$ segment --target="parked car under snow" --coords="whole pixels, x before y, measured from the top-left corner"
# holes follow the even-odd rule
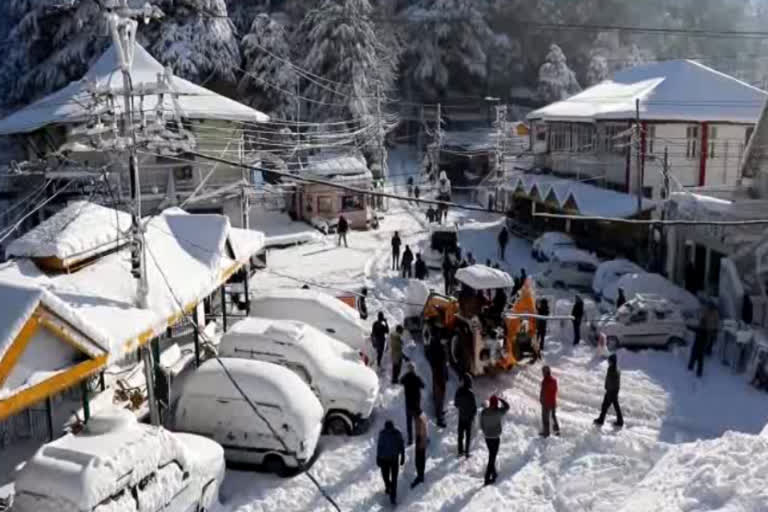
[[[600,336],[604,336],[607,348],[613,351],[620,347],[661,347],[668,348],[676,344],[681,345],[686,344],[688,337],[688,330],[683,315],[678,307],[661,296],[650,294],[639,294],[626,303],[614,313],[604,315],[590,323],[590,340],[595,344]]]
[[[546,232],[533,241],[532,247],[532,256],[539,261],[549,261],[557,248],[576,248],[576,244],[570,236],[561,232]]]
[[[15,481],[14,511],[24,512],[169,512],[210,511],[218,502],[218,491],[224,476],[224,450],[216,443],[199,435],[171,433],[163,428],[140,424],[132,413],[124,410],[118,410],[92,417],[82,433],[75,435],[69,434],[41,447],[19,472]]]
[[[592,285],[592,289],[598,299],[602,296],[603,292],[607,286],[617,281],[625,275],[629,274],[646,272],[643,268],[628,260],[624,259],[616,259],[603,262],[598,266],[595,272]]]
[[[626,299],[630,300],[639,294],[650,294],[663,297],[678,307],[688,326],[697,328],[701,313],[701,305],[698,299],[691,293],[658,274],[652,273],[637,273],[633,274],[627,274],[604,288],[600,302],[601,311],[610,312],[614,311],[619,287],[624,290]]]

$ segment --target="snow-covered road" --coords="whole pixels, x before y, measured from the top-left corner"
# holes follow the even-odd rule
[[[606,364],[590,346],[572,347],[569,330],[552,326],[544,357],[559,381],[559,415],[563,436],[546,439],[538,438],[540,365],[522,365],[506,375],[477,379],[474,387],[481,400],[493,393],[503,393],[513,407],[506,418],[499,460],[499,479],[495,486],[482,487],[486,448],[476,431],[470,460],[457,458],[455,410],[448,403],[447,428],[440,430],[431,422],[425,484],[410,491],[409,486],[415,475],[412,448],[400,477],[399,502],[406,510],[621,511],[768,511],[767,438],[754,436],[722,435],[728,430],[758,434],[768,421],[767,396],[748,387],[743,380],[710,361],[702,380],[696,380],[685,368],[687,351],[620,351],[618,360],[623,371],[621,400],[627,424],[623,431],[597,430],[591,424],[600,406]],[[373,314],[383,309],[393,325],[403,319],[402,291],[406,283],[389,272],[389,239],[396,229],[408,245],[416,246],[426,238],[420,213],[406,208],[390,212],[379,230],[349,234],[350,248],[338,248],[331,237],[306,245],[269,252],[269,271],[255,280],[254,288],[299,287],[298,279],[342,289],[358,289],[366,283],[373,295],[368,308]],[[390,509],[375,461],[376,437],[385,419],[392,419],[402,428],[405,422],[402,389],[389,385],[389,370],[381,375],[382,390],[374,424],[366,434],[351,438],[323,437],[321,453],[311,470],[344,511]],[[225,512],[326,510],[328,505],[305,476],[284,479],[256,472],[229,471],[221,493]],[[498,221],[483,214],[452,213],[451,221],[461,223],[461,246],[472,251],[479,262],[495,256]],[[527,241],[513,239],[508,249],[509,270],[516,272],[523,266],[531,273],[536,271]],[[429,383],[429,370],[418,346],[407,348],[421,376]],[[750,477],[737,483],[717,478],[721,466],[732,472],[739,466]],[[754,458],[745,457],[741,465],[735,465],[723,443],[739,453],[754,453]],[[701,445],[707,456],[698,458],[696,439],[710,439]],[[432,275],[429,283],[436,288],[443,286],[439,276]],[[428,414],[433,414],[429,393],[423,400]],[[447,397],[452,398],[457,381],[449,381]]]

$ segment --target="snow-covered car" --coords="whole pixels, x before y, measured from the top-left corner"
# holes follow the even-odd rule
[[[451,255],[458,258],[459,247],[458,232],[458,227],[454,224],[448,225],[430,224],[430,235],[428,241],[422,245],[421,249],[422,257],[429,268],[441,269],[446,250]]]
[[[680,310],[687,324],[692,327],[697,326],[701,315],[701,305],[697,297],[658,274],[652,273],[636,273],[623,275],[619,280],[606,286],[601,296],[600,307],[602,311],[614,311],[619,288],[623,288],[627,301],[633,298],[638,294],[651,294],[660,296],[665,298],[677,306]]]
[[[566,247],[555,249],[544,271],[536,277],[537,281],[542,287],[556,287],[586,289],[591,288],[595,272],[599,264],[597,257],[589,252],[579,249]]]
[[[661,296],[650,294],[639,294],[627,302],[613,314],[606,314],[591,323],[590,339],[595,343],[600,336],[604,336],[607,348],[613,351],[620,347],[669,347],[676,344],[685,344],[688,337],[688,330],[680,309],[672,303]]]
[[[592,289],[598,299],[602,296],[603,290],[610,284],[614,283],[623,276],[627,274],[640,273],[645,272],[645,270],[633,262],[625,259],[616,259],[603,262],[597,267],[592,284]]]
[[[314,455],[322,429],[324,412],[321,404],[307,384],[285,367],[266,362],[234,358],[209,359],[188,377],[175,408],[174,427],[178,430],[206,436],[221,444],[227,461],[251,464],[263,464],[267,470],[280,475],[288,468],[300,468]],[[251,404],[255,404],[259,412],[254,411]]]
[[[280,320],[295,320],[303,322],[329,335],[356,350],[369,365],[375,360],[373,347],[369,340],[368,334],[356,310],[334,296],[311,289],[277,289],[251,296],[250,316]]]
[[[549,261],[556,249],[565,248],[576,248],[576,244],[570,236],[561,232],[545,232],[534,241],[532,245],[532,256],[539,261]]]
[[[325,410],[325,431],[337,435],[359,432],[366,427],[379,391],[379,381],[376,373],[362,362],[358,353],[344,344],[301,322],[258,318],[248,318],[238,322],[222,337],[219,349],[219,356],[264,361],[284,366],[293,371],[307,383],[320,400]]]
[[[217,505],[219,488],[224,476],[224,451],[217,443],[197,435],[171,433],[163,428],[138,423],[134,415],[124,409],[91,417],[83,432],[76,435],[68,434],[41,447],[16,475],[15,486],[14,512],[196,512],[209,511]]]

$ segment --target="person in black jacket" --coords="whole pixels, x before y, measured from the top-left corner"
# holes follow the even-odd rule
[[[625,293],[623,288],[619,288],[618,290],[618,294],[616,302],[616,308],[617,310],[623,306],[626,302],[626,300]]]
[[[452,280],[454,264],[448,251],[446,249],[444,256],[442,266],[443,275],[444,279],[444,292],[447,296],[451,293],[453,286]]]
[[[536,335],[538,340],[539,352],[543,354],[547,329],[547,318],[538,318],[536,321]],[[537,310],[537,314],[544,317],[549,316],[550,312],[547,299],[540,299]]]
[[[404,386],[407,429],[408,441],[408,445],[413,444],[413,424],[416,418],[421,411],[421,390],[424,389],[424,383],[420,377],[415,373],[415,368],[413,364],[409,362],[406,367],[406,374],[400,379],[400,383]]]
[[[576,296],[575,300],[574,305],[571,312],[573,326],[574,338],[574,345],[578,345],[580,342],[581,330],[581,326],[584,314],[584,305],[583,301],[580,296]]]
[[[385,493],[389,495],[391,504],[395,505],[397,497],[397,486],[399,467],[404,465],[405,461],[405,448],[401,432],[396,428],[391,420],[387,420],[383,429],[379,435],[377,445],[377,464],[381,470],[382,477],[385,485]]]
[[[415,262],[414,267],[414,277],[419,280],[423,280],[427,278],[428,274],[428,270],[427,266],[425,262],[422,258],[421,253],[417,253]]]
[[[397,231],[395,231],[391,239],[392,255],[392,270],[398,271],[400,267],[400,254],[401,240]]]
[[[384,316],[384,312],[379,312],[377,321],[373,323],[371,337],[375,348],[377,352],[377,367],[381,369],[381,363],[386,342],[386,338],[389,333],[388,323]]]
[[[464,374],[462,386],[457,389],[454,399],[454,405],[458,410],[458,455],[469,458],[473,423],[477,413],[477,404],[475,395],[472,389],[472,377],[468,374]]]
[[[750,297],[749,293],[744,293],[743,298],[741,312],[742,321],[748,326],[752,324],[753,320],[753,304]]]
[[[412,278],[412,265],[414,257],[410,247],[406,244],[401,260],[401,269],[403,278]]]
[[[344,247],[348,247],[347,240],[347,234],[349,229],[349,225],[347,220],[344,215],[340,215],[337,226],[338,238],[337,245],[340,246],[343,239]]]
[[[595,425],[602,426],[608,410],[613,405],[616,415],[616,419],[613,424],[617,427],[623,427],[623,417],[618,398],[620,387],[620,371],[617,366],[617,358],[616,354],[611,354],[608,359],[609,366],[608,367],[605,380],[605,393],[599,417],[593,421]]]
[[[506,227],[507,226],[503,226],[499,233],[498,237],[499,255],[499,259],[505,262],[506,258],[506,248],[509,241],[509,233]]]
[[[444,406],[447,376],[447,361],[444,347],[439,332],[439,328],[435,326],[433,335],[431,341],[427,347],[427,355],[432,371],[432,391],[436,422],[439,427],[444,428],[446,425],[444,419]]]

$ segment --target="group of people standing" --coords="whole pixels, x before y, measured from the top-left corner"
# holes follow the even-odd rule
[[[428,276],[428,269],[426,263],[422,258],[421,253],[417,253],[414,260],[414,255],[410,248],[407,244],[401,255],[400,250],[402,246],[402,241],[397,231],[395,231],[391,239],[392,257],[392,271],[400,271],[402,278],[408,278],[415,277],[416,279],[423,280]]]

